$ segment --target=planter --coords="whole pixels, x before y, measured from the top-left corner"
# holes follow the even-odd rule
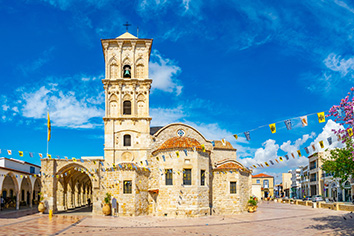
[[[40,202],[38,206],[38,211],[43,214],[45,212],[46,208],[43,202]]]
[[[109,204],[104,204],[104,205],[102,209],[103,214],[107,216],[110,215],[111,215],[111,205]]]
[[[251,213],[252,213],[256,212],[257,206],[249,205],[248,208],[248,212]]]

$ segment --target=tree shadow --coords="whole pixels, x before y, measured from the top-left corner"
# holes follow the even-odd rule
[[[337,216],[330,216],[313,218],[314,222],[315,221],[321,222],[319,224],[306,227],[308,229],[315,229],[323,231],[330,230],[337,233],[337,235],[354,235],[354,212],[353,214],[352,212]]]

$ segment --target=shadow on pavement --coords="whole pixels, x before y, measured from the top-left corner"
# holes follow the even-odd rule
[[[332,230],[338,233],[338,235],[354,235],[354,215],[351,211],[351,213],[344,214],[340,216],[330,216],[313,218],[313,220],[320,222],[318,225],[313,225],[306,228],[321,230]]]

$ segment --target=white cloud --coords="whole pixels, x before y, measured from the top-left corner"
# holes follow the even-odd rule
[[[181,68],[176,65],[175,62],[167,58],[163,58],[157,50],[154,50],[151,55],[151,60],[149,64],[149,70],[150,74],[149,77],[153,79],[152,86],[152,91],[156,90],[160,90],[171,93],[176,93],[177,97],[181,93],[183,86],[179,85],[180,81],[175,78],[181,73]]]
[[[44,65],[50,61],[52,52],[53,52],[54,48],[55,47],[52,47],[47,50],[43,51],[41,55],[36,59],[31,62],[27,62],[24,64],[20,64],[18,67],[22,72],[24,75],[28,75],[28,74],[33,72],[39,69]]]
[[[346,59],[341,59],[341,56],[333,53],[330,53],[324,61],[324,63],[328,69],[332,70],[333,71],[338,72],[340,73],[342,77],[347,75],[348,73],[351,74],[353,73],[354,69],[354,57],[353,57]]]
[[[7,111],[10,107],[7,105],[6,104],[2,105],[2,107],[3,111]]]
[[[179,106],[175,108],[150,108],[150,114],[152,118],[151,125],[154,126],[163,126],[172,123],[176,122],[180,122],[183,117],[185,117],[184,112],[182,106]]]

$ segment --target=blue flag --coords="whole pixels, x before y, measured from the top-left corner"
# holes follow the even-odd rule
[[[290,160],[289,159],[288,155],[285,155],[286,160]]]
[[[244,134],[246,138],[247,141],[250,141],[250,132],[248,131],[246,132],[244,132]]]
[[[284,121],[286,126],[287,130],[291,130],[292,128],[292,124],[290,119]]]

